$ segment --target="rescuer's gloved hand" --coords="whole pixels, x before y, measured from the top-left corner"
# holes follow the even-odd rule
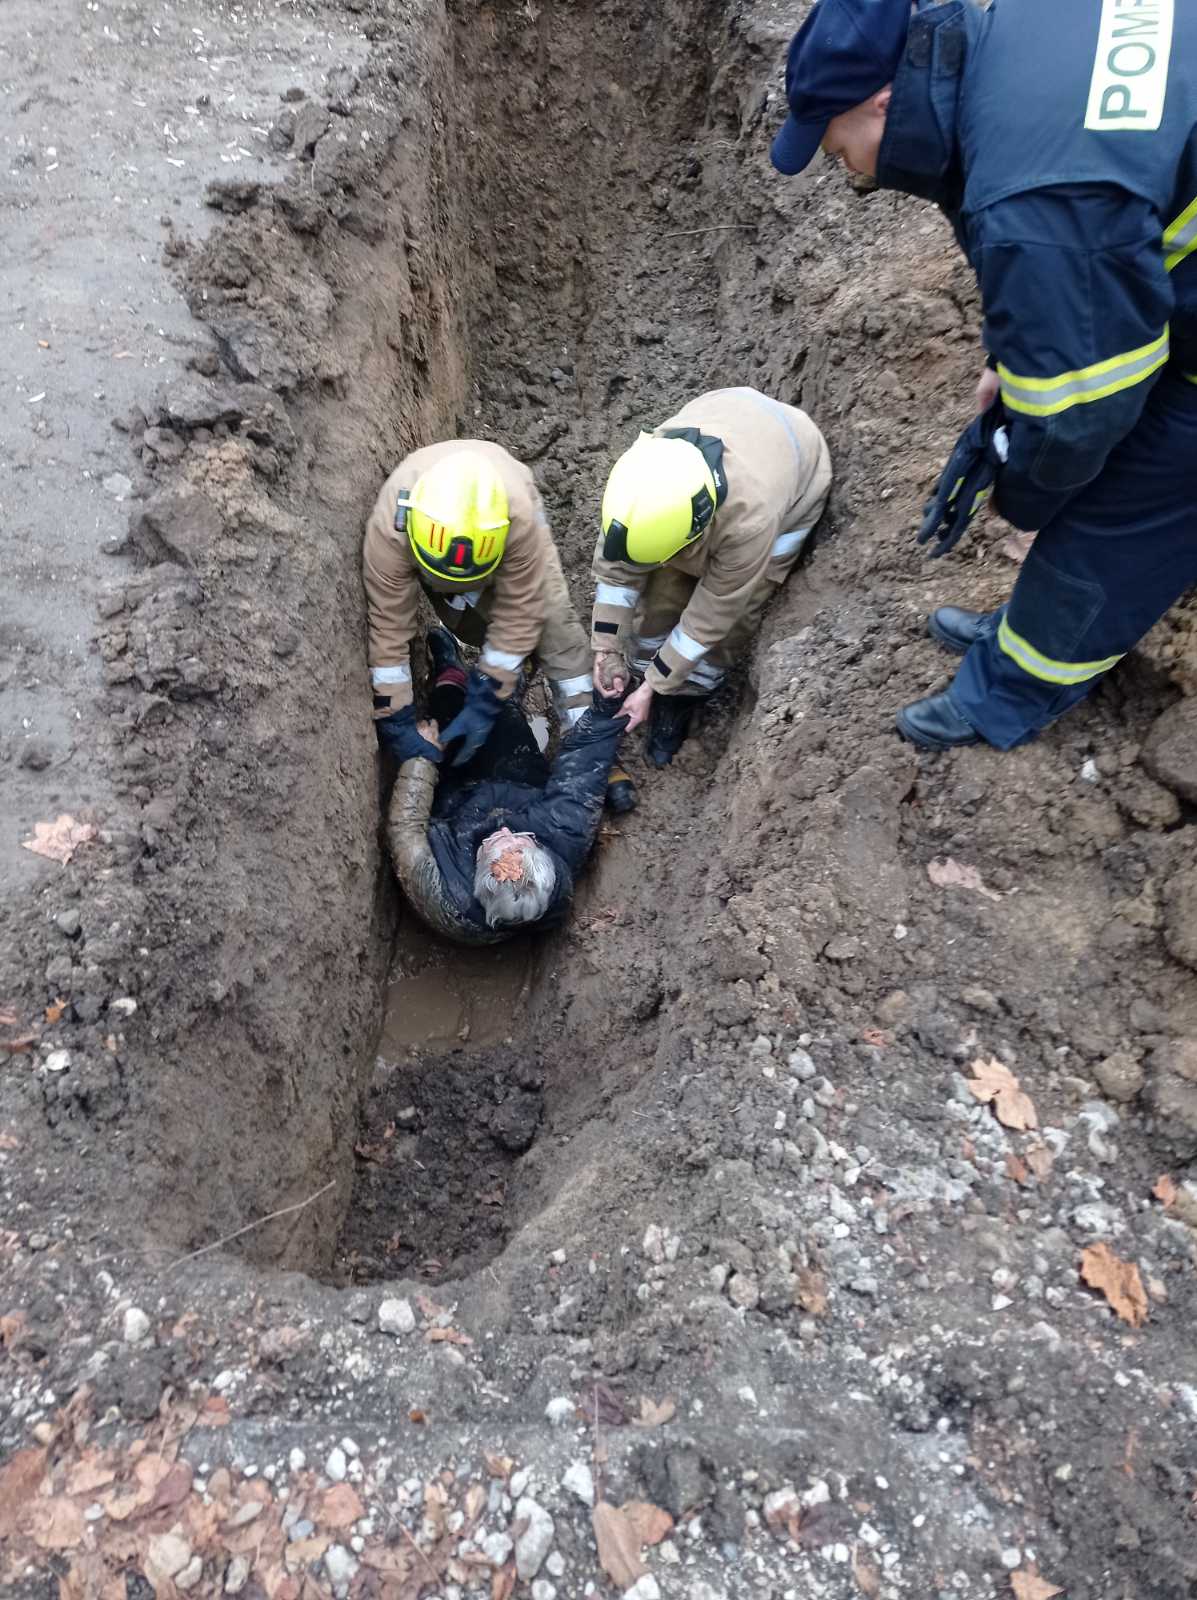
[[[932,497],[927,504],[917,538],[920,546],[937,537],[938,542],[928,554],[939,558],[953,549],[992,494],[998,471],[1008,456],[1009,442],[1004,409],[999,397],[988,409],[973,420],[960,436]]]
[[[496,681],[475,668],[470,673],[467,683],[465,703],[460,713],[441,731],[441,745],[447,752],[451,744],[458,742],[460,746],[452,758],[452,765],[461,766],[467,763],[485,743],[499,714],[501,706]]]
[[[380,744],[391,752],[399,764],[418,756],[439,765],[442,752],[422,735],[417,726],[417,714],[414,706],[410,705],[397,712],[375,721]]]

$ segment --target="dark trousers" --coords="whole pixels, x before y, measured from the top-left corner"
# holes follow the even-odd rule
[[[537,743],[523,711],[512,698],[502,702],[499,715],[485,744],[464,766],[455,767],[445,760],[439,768],[438,797],[479,781],[505,781],[543,788],[549,777],[549,766]],[[465,690],[460,682],[438,682],[433,686],[428,703],[429,714],[443,731],[464,706]]]
[[[951,702],[989,743],[1005,750],[1024,742],[1090,693],[1096,683],[1197,580],[1197,383],[1170,371],[1156,385],[1137,426],[1112,452],[1101,474],[1037,534],[1007,605],[992,613],[949,688]]]

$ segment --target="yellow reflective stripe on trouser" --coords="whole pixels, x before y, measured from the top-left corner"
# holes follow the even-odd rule
[[[1060,413],[1078,404],[1095,401],[1128,388],[1146,379],[1166,363],[1169,352],[1169,331],[1167,326],[1160,336],[1146,345],[1084,368],[1059,374],[1050,378],[1038,378],[1016,375],[1000,362],[998,366],[1002,397],[1008,409],[1031,416],[1047,416]]]
[[[998,647],[1027,673],[1043,681],[1068,686],[1088,681],[1113,667],[1123,657],[1120,653],[1100,660],[1084,662],[1067,662],[1054,660],[1038,651],[1025,639],[1011,628],[1004,616],[998,630]]]
[[[1166,228],[1163,238],[1166,268],[1170,273],[1197,248],[1197,198]]]

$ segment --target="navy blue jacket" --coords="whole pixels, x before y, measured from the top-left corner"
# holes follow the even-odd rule
[[[419,756],[401,765],[388,814],[388,838],[395,870],[408,899],[426,923],[447,937],[465,943],[494,943],[523,930],[560,924],[568,909],[577,875],[591,851],[602,816],[607,780],[627,719],[589,710],[564,737],[551,768],[537,747],[520,709],[508,700],[490,740],[466,767],[436,766]],[[489,928],[474,893],[477,848],[484,838],[506,825],[514,832],[530,832],[551,854],[557,872],[553,896],[545,916],[535,924]]]
[[[998,479],[994,503],[1019,528],[1039,529],[1100,472],[1110,451],[1136,425],[1153,383],[1166,371],[1197,381],[1197,6],[1180,0],[995,0],[986,12],[966,0],[918,1],[889,109],[878,169],[878,184],[934,199],[944,207],[976,274],[983,304],[984,338],[1012,424],[1010,456]]]

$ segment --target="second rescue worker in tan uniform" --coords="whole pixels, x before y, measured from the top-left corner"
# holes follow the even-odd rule
[[[464,439],[434,444],[411,453],[385,481],[367,525],[362,560],[368,615],[368,655],[379,735],[386,743],[387,719],[414,716],[409,646],[416,632],[420,592],[424,590],[442,622],[454,635],[482,651],[469,680],[465,709],[442,735],[446,744],[460,739],[459,759],[464,762],[484,743],[501,703],[513,693],[525,658],[534,654],[551,682],[561,723],[570,727],[592,702],[591,660],[586,635],[572,605],[538,490],[530,470],[496,443]]]
[[[607,697],[626,688],[630,668],[644,681],[623,703],[631,729],[648,718],[647,756],[656,765],[667,765],[684,741],[694,708],[720,685],[731,657],[754,633],[769,598],[787,578],[824,509],[833,478],[828,449],[819,429],[804,412],[744,386],[703,394],[649,434],[643,434],[614,465],[603,498],[601,533],[592,567],[597,586],[591,628],[597,686]]]

